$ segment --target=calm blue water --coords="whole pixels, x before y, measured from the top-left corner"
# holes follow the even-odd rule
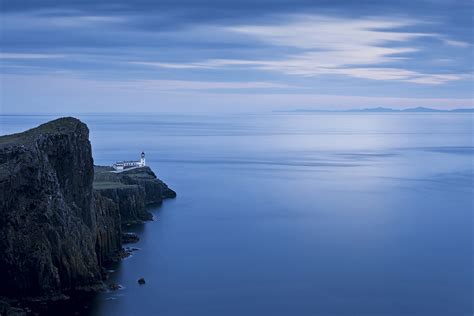
[[[100,294],[83,311],[92,315],[386,315],[473,315],[473,234],[474,116],[467,114],[238,114],[80,115],[89,126],[96,164],[110,164],[116,160],[133,159],[144,149],[148,163],[164,181],[177,191],[179,197],[154,210],[155,221],[130,229],[141,234],[140,250],[120,264],[110,277],[124,286],[124,290]],[[0,116],[0,134],[19,131],[53,118],[46,116]],[[144,277],[147,283],[143,287],[137,284],[138,277]]]

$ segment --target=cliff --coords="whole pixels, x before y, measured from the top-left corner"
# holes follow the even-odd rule
[[[122,219],[126,223],[149,219],[145,206],[150,203],[160,202],[166,197],[174,197],[175,193],[155,177],[150,168],[121,174],[114,174],[99,168],[104,173],[103,178],[111,174],[109,181],[94,181],[94,169],[88,127],[75,118],[61,118],[22,133],[0,137],[0,254],[0,296],[19,297],[43,296],[50,297],[72,290],[91,290],[102,288],[102,266],[114,257],[121,248],[121,231]]]
[[[156,176],[149,167],[145,167],[127,170],[120,172],[114,172],[111,167],[96,166],[94,178],[94,190],[98,192],[103,196],[107,197],[117,202],[123,225],[152,219],[152,215],[145,209],[147,205],[162,203],[163,199],[176,197],[176,193],[160,180]]]
[[[69,118],[54,121],[40,126],[24,133],[0,137],[0,250],[2,254],[0,258],[0,295],[56,295],[67,289],[98,286],[100,280],[100,271],[95,252],[95,233],[96,217],[92,209],[93,162],[88,138],[89,132],[86,125],[75,119]]]

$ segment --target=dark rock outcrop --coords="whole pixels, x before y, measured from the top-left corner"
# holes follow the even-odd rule
[[[80,288],[96,287],[100,285],[100,272],[95,250],[95,236],[96,214],[92,211],[93,195],[92,197],[93,163],[90,144],[88,139],[89,133],[87,126],[76,119],[64,118],[47,123],[23,133],[0,137],[0,254],[0,295],[17,295],[22,296],[55,295],[64,290]]]
[[[25,310],[27,309],[11,306],[10,302],[7,301],[0,298],[0,315],[3,316],[27,316],[29,311]]]
[[[122,243],[121,240],[122,235],[121,228],[121,217],[117,203],[110,199],[102,195],[98,192],[94,192],[94,209],[96,216],[96,241],[95,246],[98,263],[101,267],[102,266],[116,257],[118,251],[120,251]]]
[[[158,179],[154,172],[148,167],[144,167],[142,168],[132,169],[125,172],[121,173],[121,182],[128,185],[139,185],[145,189],[145,202],[147,205],[152,204],[160,204],[164,199],[169,198],[176,198],[176,193],[168,187],[165,183]]]
[[[121,216],[122,224],[129,224],[149,220],[153,217],[146,209],[146,205],[157,204],[162,203],[163,199],[176,197],[176,193],[168,187],[165,183],[158,179],[149,167],[145,167],[127,170],[116,173],[111,167],[96,166],[94,178],[94,190],[107,197],[115,201],[118,205]]]
[[[117,186],[103,187],[94,191],[99,192],[99,194],[112,200],[117,204],[121,218],[121,222],[124,224],[128,224],[141,222],[152,219],[152,215],[145,209],[145,192],[144,188],[137,185],[128,185],[126,186]]]
[[[125,233],[123,234],[122,235],[122,243],[126,244],[129,243],[137,243],[140,239],[138,235],[134,233]]]
[[[108,286],[111,291],[116,291],[122,288],[119,284],[115,283],[111,283],[113,284],[109,284],[109,286]]]
[[[60,296],[64,291],[85,290],[95,290],[103,287],[103,265],[107,262],[123,256],[121,224],[151,219],[144,206],[150,203],[159,203],[165,198],[175,196],[174,192],[158,179],[149,168],[120,174],[105,172],[108,167],[102,167],[98,180],[110,177],[110,181],[95,181],[93,190],[94,170],[88,127],[75,118],[61,118],[22,133],[0,137],[0,296],[13,297],[47,297]]]

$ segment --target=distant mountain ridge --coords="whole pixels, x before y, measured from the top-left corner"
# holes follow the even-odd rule
[[[373,108],[354,109],[342,110],[329,110],[307,109],[301,109],[282,111],[276,111],[279,112],[336,112],[359,113],[429,113],[433,112],[440,113],[474,113],[474,108],[468,108],[464,109],[460,108],[458,109],[446,110],[436,109],[424,107],[420,107],[401,109],[397,109],[382,107],[375,107]]]

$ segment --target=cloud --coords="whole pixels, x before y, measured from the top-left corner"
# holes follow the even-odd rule
[[[159,68],[180,69],[215,69],[224,67],[235,66],[258,66],[263,64],[265,62],[261,61],[242,60],[236,59],[211,59],[200,62],[186,63],[153,62],[146,62],[134,61],[130,62],[131,64],[147,66],[155,67]]]
[[[2,102],[4,113],[59,112],[64,113],[122,111],[126,112],[135,111],[175,111],[187,113],[192,112],[226,111],[235,112],[242,111],[246,112],[251,111],[288,110],[300,108],[317,109],[342,109],[376,107],[380,106],[385,107],[401,108],[421,106],[443,109],[462,108],[473,108],[474,100],[468,97],[460,98],[422,98],[383,96],[331,95],[304,93],[248,93],[244,91],[205,91],[205,88],[214,87],[222,83],[204,82],[203,90],[198,93],[194,90],[196,82],[179,82],[154,81],[150,82],[136,81],[116,81],[94,80],[63,75],[2,75],[0,79],[0,85],[3,89]],[[194,89],[188,90],[180,90],[183,85]],[[137,103],[140,107],[133,107]],[[35,101],[32,106],[31,100]],[[160,86],[165,88],[160,90]]]
[[[57,29],[58,27],[67,29],[76,28],[88,28],[105,27],[121,23],[126,23],[129,19],[125,16],[92,15],[86,15],[78,11],[66,10],[42,10],[38,11],[21,13],[12,13],[8,14],[2,13],[3,26],[18,31],[24,31],[32,28],[43,29],[57,28],[55,30],[59,33],[63,30]]]
[[[4,23],[7,27],[3,33],[8,51],[0,54],[5,71],[28,73],[56,70],[86,72],[91,76],[119,75],[126,79],[157,78],[176,72],[196,78],[196,74],[201,70],[214,70],[206,73],[208,80],[218,80],[234,74],[230,70],[245,70],[253,78],[264,78],[278,74],[302,77],[307,83],[313,77],[335,76],[359,79],[410,83],[424,85],[440,85],[470,77],[465,73],[457,73],[469,67],[458,67],[462,63],[466,63],[463,58],[449,58],[455,62],[439,62],[449,56],[449,47],[440,47],[445,50],[437,56],[433,45],[443,46],[466,47],[471,44],[449,39],[446,34],[420,31],[422,22],[406,18],[337,16],[321,15],[270,15],[257,20],[226,20],[226,24],[198,23],[188,27],[174,28],[170,25],[159,30],[162,17],[132,12],[116,12],[113,16],[101,11],[93,12],[54,10],[39,11],[4,13]],[[154,68],[162,68],[170,70],[157,72]],[[288,77],[289,82],[301,80]]]
[[[187,63],[135,62],[135,64],[176,69],[212,69],[229,67],[250,68],[308,77],[326,75],[339,75],[372,80],[387,80],[436,85],[465,78],[465,74],[436,74],[421,72],[391,65],[410,59],[411,53],[420,52],[419,46],[414,42],[422,37],[439,38],[449,45],[461,46],[467,43],[448,40],[436,34],[405,31],[409,27],[413,28],[418,22],[407,19],[368,18],[362,19],[338,18],[332,17],[299,15],[293,16],[280,24],[231,26],[224,29],[228,32],[247,36],[252,39],[275,47],[275,52],[272,59],[209,59],[201,61]],[[279,53],[279,48],[285,48],[295,51],[292,53]]]
[[[210,68],[203,65],[191,63],[176,63],[156,62],[145,62],[133,61],[129,63],[131,64],[156,67],[160,68],[179,69],[184,69],[203,68]]]
[[[277,45],[295,47],[306,49],[312,49],[336,51],[345,51],[352,48],[369,48],[390,42],[404,42],[411,39],[422,36],[431,36],[431,34],[417,33],[412,33],[392,30],[414,25],[415,22],[407,19],[391,20],[379,18],[352,19],[321,16],[307,16],[297,15],[289,18],[287,22],[279,24],[267,25],[249,25],[229,27],[231,31],[248,35],[255,37],[263,41]]]
[[[416,73],[416,74],[410,77],[405,79],[404,81],[422,84],[426,84],[437,85],[446,83],[452,81],[464,79],[469,78],[471,78],[470,75],[464,74],[422,74]]]
[[[434,85],[443,84],[451,81],[463,79],[467,76],[463,74],[427,74],[404,69],[392,68],[347,68],[343,69],[336,69],[332,70],[334,74],[341,74],[357,78],[377,80],[393,80],[409,82],[421,84],[429,84]]]
[[[444,38],[443,41],[446,45],[452,46],[456,47],[465,48],[469,47],[470,45],[469,43],[460,41],[452,40]]]
[[[10,59],[50,59],[61,58],[65,57],[65,55],[57,54],[50,54],[30,53],[6,53],[0,52],[0,60],[5,59],[3,60]]]
[[[212,81],[199,81],[177,80],[132,80],[128,81],[110,81],[104,82],[96,81],[97,87],[102,87],[122,89],[145,90],[165,91],[182,90],[217,90],[252,89],[261,89],[284,88],[294,88],[294,86],[279,83],[255,81],[247,82]]]
[[[127,21],[127,19],[123,17],[113,16],[101,16],[85,15],[80,16],[64,16],[50,17],[52,16],[42,17],[42,19],[52,27],[63,27],[74,28],[89,27],[87,28],[96,27],[103,27],[112,24],[122,23]]]

